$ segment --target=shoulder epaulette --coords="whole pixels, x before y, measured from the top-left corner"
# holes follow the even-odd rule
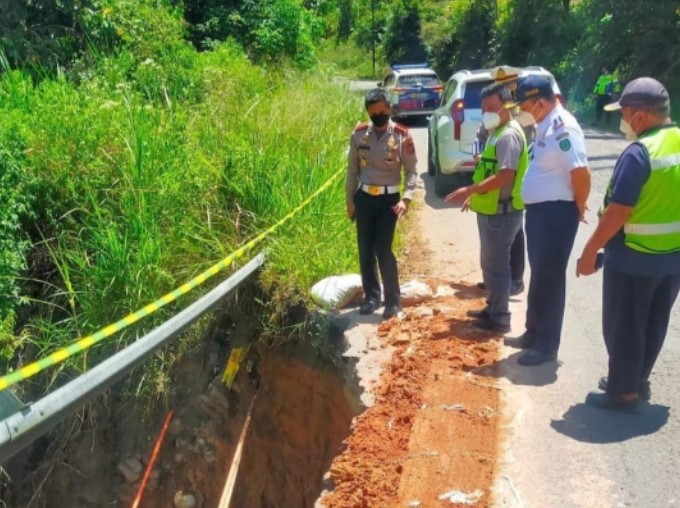
[[[367,122],[361,122],[357,124],[354,130],[357,131],[366,130],[369,126],[370,124]]]
[[[408,128],[398,123],[395,123],[394,126],[394,131],[404,135],[408,135],[409,133]]]

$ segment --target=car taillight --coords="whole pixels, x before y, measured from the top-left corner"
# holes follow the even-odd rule
[[[564,107],[566,106],[566,100],[562,94],[556,94],[556,98],[559,103]]]
[[[443,86],[439,85],[431,87],[432,90],[438,92],[443,92]]]
[[[464,120],[464,102],[462,99],[454,100],[451,110],[451,115],[453,122],[453,134],[455,140],[460,140],[460,136],[461,126]]]
[[[403,88],[399,88],[395,87],[393,90],[393,92],[398,94],[403,92],[406,90]]]

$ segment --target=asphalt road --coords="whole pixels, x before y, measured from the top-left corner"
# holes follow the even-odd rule
[[[555,507],[663,507],[680,505],[680,418],[674,409],[680,406],[680,372],[680,304],[675,308],[666,343],[652,376],[652,403],[642,415],[621,415],[584,406],[584,398],[606,371],[606,354],[601,333],[601,274],[577,279],[574,274],[576,260],[596,223],[596,214],[617,157],[626,144],[622,136],[585,128],[593,185],[589,205],[588,224],[580,227],[569,268],[567,307],[559,362],[537,367],[520,367],[516,362],[517,350],[505,348],[506,357],[484,373],[498,379],[498,386],[504,393],[507,434],[502,444],[502,465],[498,474],[497,497],[499,506],[548,508]],[[432,179],[426,173],[427,130],[423,122],[408,122],[417,147],[423,200],[417,212],[418,225],[432,252],[432,258],[442,267],[439,275],[472,282],[481,281],[478,266],[479,245],[474,213],[462,213],[435,196]],[[523,331],[526,294],[513,300],[513,333]]]

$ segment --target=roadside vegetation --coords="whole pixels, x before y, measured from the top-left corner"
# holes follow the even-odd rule
[[[287,214],[345,164],[345,149],[350,130],[362,113],[360,101],[312,62],[320,17],[296,3],[273,2],[269,33],[258,23],[258,32],[217,34],[199,26],[188,27],[181,11],[165,2],[123,0],[94,4],[85,24],[76,23],[85,38],[73,37],[71,55],[62,54],[64,40],[49,52],[35,40],[4,40],[0,94],[0,190],[4,199],[0,228],[1,314],[0,371],[7,372],[114,321],[185,282]],[[355,259],[352,229],[344,214],[344,189],[338,182],[267,242],[268,262],[260,280],[268,297],[263,323],[276,322],[290,307],[306,303],[308,288],[320,277],[353,269]],[[178,310],[176,305],[109,339],[86,353],[24,385],[43,386],[76,375]],[[277,16],[294,16],[281,33]],[[199,290],[179,301],[180,308],[195,299]],[[161,377],[166,364],[155,369]],[[152,387],[165,384],[153,379]]]
[[[602,64],[608,65],[623,83],[636,76],[651,74],[665,83],[676,100],[680,95],[680,13],[675,0],[656,0],[653,9],[639,0],[427,0],[265,0],[254,2],[207,0],[5,0],[0,27],[0,189],[4,205],[0,213],[0,371],[7,372],[107,324],[181,284],[290,211],[344,164],[348,133],[363,113],[358,97],[333,83],[336,76],[381,79],[388,64],[429,61],[444,80],[457,69],[497,65],[542,65],[555,73],[572,109],[588,120],[592,107],[590,92]],[[352,227],[344,216],[342,185],[338,183],[268,242],[269,261],[261,279],[269,301],[264,322],[277,324],[291,307],[306,304],[308,287],[321,276],[357,269]],[[167,317],[172,307],[33,382],[38,387],[73,376]]]

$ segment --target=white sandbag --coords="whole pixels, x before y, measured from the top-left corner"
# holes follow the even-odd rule
[[[358,294],[362,291],[362,285],[361,276],[357,274],[345,274],[347,275],[332,276],[325,278],[313,285],[311,289],[311,294],[314,301],[318,304],[326,308],[333,309],[339,309],[344,307]]]
[[[430,287],[425,283],[415,279],[401,285],[400,288],[402,304],[408,306],[416,304],[430,299],[433,297],[433,293]]]

